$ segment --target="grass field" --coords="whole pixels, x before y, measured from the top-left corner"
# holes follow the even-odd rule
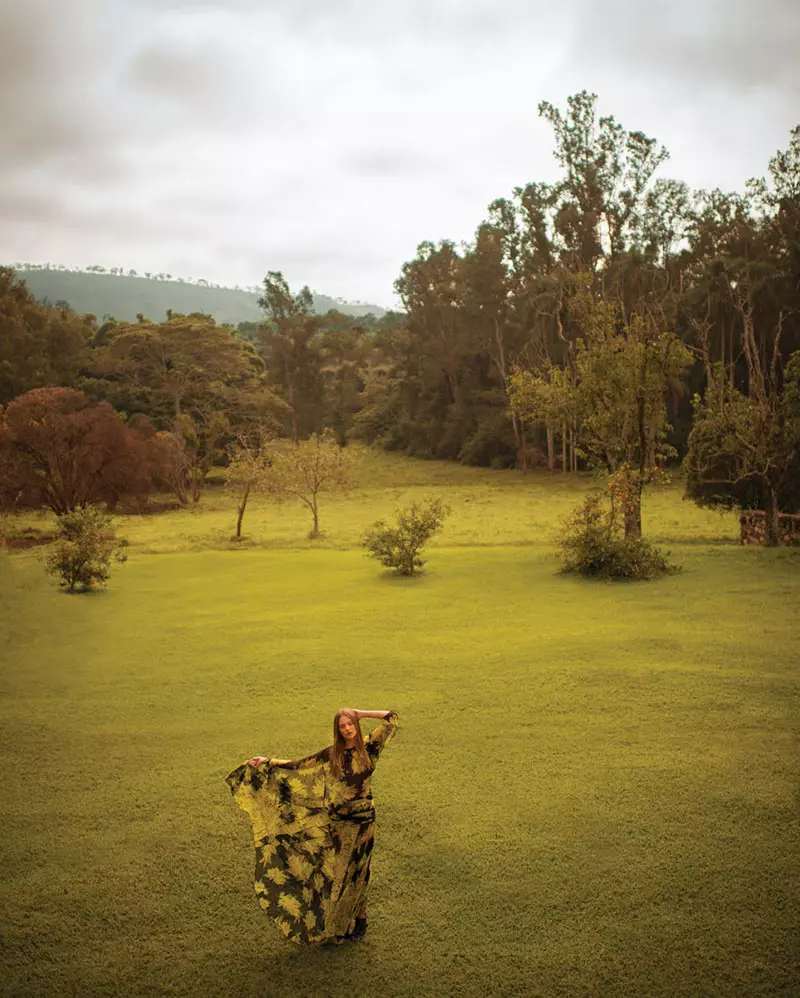
[[[232,549],[233,502],[212,488],[197,510],[119,519],[131,556],[102,593],[69,597],[45,578],[37,551],[0,555],[3,914],[0,994],[12,996],[427,996],[795,996],[800,988],[800,557],[793,552],[741,549],[734,518],[696,510],[674,486],[646,500],[645,530],[683,565],[682,573],[650,584],[593,584],[556,575],[552,530],[589,482],[378,458],[355,492],[322,505],[323,542],[307,542],[308,516],[299,508],[257,504],[244,521],[249,542]],[[367,940],[344,948],[303,950],[287,946],[254,902],[249,831],[222,778],[252,752],[295,756],[329,743],[332,712],[342,706],[398,709],[402,727],[374,778],[379,815]],[[442,494],[455,510],[417,581],[388,576],[356,546],[365,525],[415,496]],[[25,519],[44,531],[47,517]]]

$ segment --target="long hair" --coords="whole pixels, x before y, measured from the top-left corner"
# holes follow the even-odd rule
[[[334,718],[333,726],[334,730],[334,740],[331,753],[330,762],[331,771],[334,777],[341,777],[344,767],[346,745],[345,740],[339,729],[339,722],[342,717],[347,717],[353,722],[356,731],[352,767],[354,772],[367,772],[372,768],[370,759],[365,746],[358,716],[353,710],[344,709],[337,712]]]

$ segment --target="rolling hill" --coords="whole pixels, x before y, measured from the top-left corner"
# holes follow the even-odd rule
[[[251,291],[135,276],[102,274],[52,269],[14,268],[36,299],[52,302],[65,301],[79,314],[91,313],[101,319],[107,315],[123,321],[135,321],[138,312],[156,321],[163,319],[168,309],[180,313],[201,312],[212,315],[221,323],[259,322],[264,318],[257,302],[258,295]],[[333,308],[355,317],[372,314],[380,318],[386,311],[376,305],[344,302],[314,292],[314,311],[321,315]]]

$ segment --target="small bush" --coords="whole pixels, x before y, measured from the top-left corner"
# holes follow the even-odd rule
[[[121,563],[127,559],[120,549],[126,545],[126,541],[117,541],[111,528],[111,518],[98,507],[87,506],[58,517],[59,537],[45,559],[46,571],[58,579],[59,584],[69,592],[86,591],[94,586],[105,584],[110,574],[110,565],[112,558]]]
[[[409,507],[397,513],[397,526],[391,527],[383,521],[377,521],[367,532],[363,542],[369,555],[377,559],[386,567],[395,569],[398,574],[410,576],[425,563],[420,555],[423,546],[442,525],[450,510],[439,498],[420,503],[414,503]]]
[[[648,580],[677,571],[676,566],[671,565],[663,553],[643,539],[628,540],[616,530],[610,511],[606,507],[606,500],[600,493],[588,495],[582,505],[576,508],[565,522],[559,539],[563,572],[579,574],[586,577]]]

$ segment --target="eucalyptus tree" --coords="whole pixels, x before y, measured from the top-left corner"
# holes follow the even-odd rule
[[[289,430],[294,441],[321,430],[324,416],[323,383],[320,369],[322,360],[319,348],[319,335],[323,321],[313,313],[313,295],[306,285],[294,296],[281,271],[269,271],[263,281],[263,292],[259,299],[259,306],[264,310],[267,321],[260,327],[259,334],[261,350],[267,369],[267,381],[286,403],[289,416]]]
[[[626,538],[642,536],[641,504],[644,487],[658,478],[665,460],[676,455],[666,439],[669,428],[667,398],[678,388],[692,355],[672,331],[661,326],[652,315],[624,316],[615,302],[606,301],[586,289],[571,296],[567,308],[582,334],[576,345],[574,379],[565,378],[561,367],[552,371],[549,379],[520,368],[511,377],[512,404],[531,418],[562,418],[566,409],[576,424],[580,447],[591,464],[607,471],[611,493],[623,515]]]
[[[555,156],[564,171],[558,189],[557,209],[554,222],[564,262],[594,271],[604,256],[614,257],[641,243],[649,189],[655,173],[668,157],[667,150],[641,131],[628,131],[611,116],[597,118],[597,96],[584,90],[567,98],[567,110],[563,111],[545,100],[539,104],[539,114],[552,125],[556,143]]]

